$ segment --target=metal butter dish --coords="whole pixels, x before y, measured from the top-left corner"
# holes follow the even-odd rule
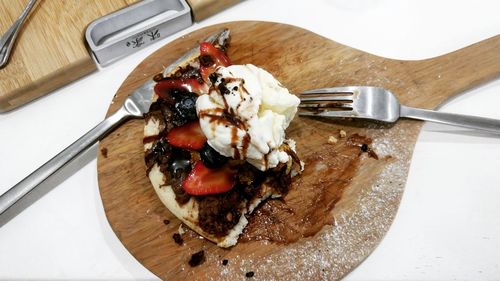
[[[157,41],[161,38],[166,37],[191,25],[195,21],[199,21],[216,13],[240,1],[240,0],[145,0],[93,21],[87,28],[85,34],[86,40],[91,51],[100,65],[104,66],[113,62]]]

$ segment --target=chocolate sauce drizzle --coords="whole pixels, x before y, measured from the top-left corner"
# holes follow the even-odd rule
[[[243,85],[245,80],[238,78],[221,78],[217,73],[213,73],[210,78],[214,84],[218,83],[213,89],[221,98],[224,104],[224,108],[218,108],[199,111],[199,118],[209,118],[209,122],[212,123],[222,124],[227,127],[232,125],[231,132],[231,146],[233,150],[233,159],[243,160],[246,158],[249,145],[251,141],[251,137],[248,132],[248,128],[245,122],[238,117],[234,109],[229,107],[226,97],[241,88],[242,91],[247,91]],[[240,87],[233,87],[234,92],[228,89],[227,84],[235,82],[240,82]],[[240,130],[245,132],[245,134],[241,140],[241,146],[238,146],[239,141],[238,132]],[[242,93],[238,91],[241,99],[244,99]],[[235,110],[238,110],[241,104],[240,102]],[[211,130],[215,130],[215,126],[213,126]]]

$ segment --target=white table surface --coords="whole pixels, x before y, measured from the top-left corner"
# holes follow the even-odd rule
[[[0,192],[4,192],[103,119],[111,99],[122,82],[133,68],[152,52],[182,34],[210,24],[236,20],[262,20],[288,23],[305,28],[341,43],[381,56],[400,59],[422,59],[444,54],[500,33],[500,1],[429,1],[348,0],[283,1],[248,0],[120,61],[16,110],[0,115]],[[500,138],[486,134],[479,134],[437,125],[426,124],[419,137],[414,153],[406,189],[394,223],[378,248],[345,280],[500,280]],[[96,147],[43,186],[53,189],[0,229],[0,279],[78,279],[149,280],[157,278],[134,259],[115,236],[106,220],[98,190],[96,164]],[[442,111],[472,114],[500,119],[500,79],[454,99],[442,107]]]

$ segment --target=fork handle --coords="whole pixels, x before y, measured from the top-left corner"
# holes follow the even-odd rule
[[[0,215],[2,214],[22,198],[37,187],[41,183],[81,153],[90,147],[108,133],[119,124],[132,115],[122,107],[121,109],[100,123],[84,135],[55,156],[29,175],[0,196]]]
[[[490,132],[500,134],[500,120],[496,119],[473,116],[442,112],[430,110],[414,108],[401,105],[400,110],[400,117],[416,119],[449,125],[482,130]]]
[[[8,62],[12,48],[19,32],[23,25],[29,13],[35,4],[37,0],[30,0],[18,18],[0,39],[0,68],[5,67]]]

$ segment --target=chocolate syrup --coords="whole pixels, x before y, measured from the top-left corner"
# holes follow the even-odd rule
[[[336,204],[341,198],[344,190],[348,187],[358,171],[362,159],[362,155],[360,147],[364,144],[371,145],[371,139],[355,134],[335,148],[328,144],[318,150],[324,152],[320,155],[312,153],[308,155],[302,155],[306,166],[300,177],[293,178],[288,194],[281,200],[268,200],[256,209],[250,218],[248,224],[239,241],[246,241],[267,240],[285,244],[294,242],[302,238],[314,235],[326,225],[333,224],[334,220],[332,212]]]
[[[151,135],[153,136],[148,136],[143,138],[143,144],[144,144],[156,141],[156,140],[160,139],[160,136],[158,135]]]
[[[243,79],[235,78],[221,78],[219,84],[214,88],[215,92],[220,96],[224,103],[224,108],[220,108],[204,110],[198,113],[200,118],[209,118],[209,123],[216,123],[217,125],[232,126],[231,131],[231,146],[233,150],[233,159],[245,159],[251,138],[247,131],[246,123],[239,119],[234,109],[229,107],[225,96],[233,93],[227,88],[227,84],[236,81],[240,81],[242,85],[244,82]],[[239,140],[238,131],[241,130],[246,132],[241,141],[241,147],[238,147]],[[211,74],[210,78],[214,84],[217,80],[217,76]],[[236,85],[232,90],[239,90]],[[241,85],[242,89],[246,91],[244,87]]]

